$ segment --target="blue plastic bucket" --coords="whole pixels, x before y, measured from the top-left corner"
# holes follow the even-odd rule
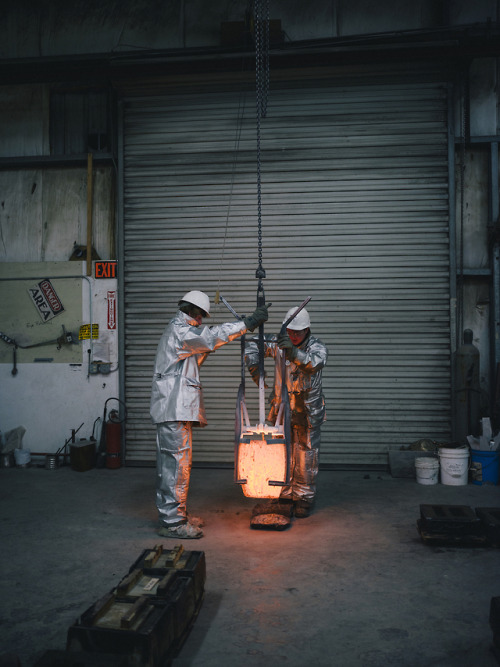
[[[471,449],[471,475],[473,484],[480,485],[487,483],[497,485],[499,481],[499,451],[484,451]]]

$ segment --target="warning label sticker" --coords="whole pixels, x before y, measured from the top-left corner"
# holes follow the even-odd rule
[[[89,339],[90,341],[91,333],[90,324],[80,325],[79,334],[79,340],[85,340]],[[99,324],[92,324],[92,339],[96,339],[99,338]]]
[[[32,287],[28,288],[28,292],[34,304],[37,309],[42,320],[45,322],[53,318],[65,310],[49,279],[45,279]]]

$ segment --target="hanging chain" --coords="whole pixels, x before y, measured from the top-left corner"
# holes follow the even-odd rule
[[[261,119],[266,117],[269,82],[269,0],[254,0],[254,22],[256,61],[256,90],[257,144],[256,148],[257,158],[258,249],[258,267],[255,274],[258,280],[257,295],[257,306],[265,306],[265,294],[262,280],[266,277],[262,262],[261,169]],[[264,356],[264,325],[260,323],[258,341],[259,365],[259,407],[260,421],[264,424],[265,416],[265,404],[264,387],[265,383]]]
[[[257,127],[257,192],[258,226],[258,268],[255,274],[259,281],[258,292],[263,291],[261,280],[266,277],[262,262],[262,218],[261,183],[261,119],[266,117],[269,85],[269,0],[254,0],[254,23],[256,58],[256,105]]]

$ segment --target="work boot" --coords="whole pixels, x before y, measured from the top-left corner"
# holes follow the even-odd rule
[[[273,512],[282,513],[292,513],[293,509],[293,499],[283,498],[280,497],[276,499],[270,499],[263,503],[259,504],[255,507],[260,509],[264,513],[269,513]]]
[[[300,518],[305,518],[309,516],[311,512],[312,508],[312,503],[302,500],[297,500],[294,504],[294,513],[295,517]]]
[[[197,539],[203,537],[203,532],[200,527],[188,522],[187,522],[174,526],[163,526],[159,528],[158,533],[159,536],[163,537],[179,539]]]
[[[193,525],[200,528],[204,526],[205,525],[205,521],[200,517],[188,514],[188,522]]]

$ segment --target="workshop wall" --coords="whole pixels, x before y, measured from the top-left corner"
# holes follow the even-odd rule
[[[23,363],[46,363],[81,363],[81,353],[78,347],[78,335],[82,320],[82,277],[74,278],[81,275],[81,263],[66,262],[62,263],[45,263],[30,262],[26,263],[0,263],[0,300],[2,304],[2,332],[16,341],[19,347],[16,352],[17,362]],[[10,363],[12,358],[13,345],[6,345],[4,340],[0,348],[0,363]],[[73,333],[74,343],[50,344],[61,336],[63,326],[68,333]],[[51,300],[55,302],[51,308]],[[46,345],[39,345],[46,341]]]
[[[489,274],[490,256],[488,233],[489,222],[488,199],[487,195],[489,175],[488,165],[489,159],[489,150],[482,146],[469,147],[463,151],[464,169],[464,177],[462,182],[461,151],[458,147],[455,170],[456,214],[457,282],[457,306],[458,346],[463,342],[463,331],[470,328],[473,332],[473,343],[480,351],[480,379],[482,412],[487,415],[489,410],[488,405],[491,379],[490,356],[490,280]],[[480,114],[475,112],[474,117],[479,120]]]
[[[53,2],[48,5],[17,3],[10,6],[7,18],[0,26],[0,58],[24,58],[70,54],[116,52],[145,49],[169,49],[220,46],[222,22],[241,22],[249,5],[248,0],[222,0],[208,3],[204,0],[173,0],[169,2],[144,0],[74,0],[70,3]],[[435,0],[415,0],[411,2],[380,0],[375,3],[370,0],[272,0],[270,4],[270,19],[280,19],[287,41],[295,41],[398,31],[427,29],[496,19],[497,0],[456,0],[452,2]]]
[[[0,171],[0,262],[68,261],[72,257],[75,245],[86,247],[87,231],[87,169],[73,167],[69,168]],[[114,259],[114,175],[112,167],[98,167],[93,170],[92,233],[92,246],[99,259]],[[2,91],[0,87],[0,107]],[[0,114],[0,127],[3,122]],[[0,156],[4,157],[1,147]]]
[[[0,172],[0,278],[59,276],[52,281],[65,311],[43,323],[27,291],[36,280],[0,280],[2,319],[0,330],[23,345],[61,336],[62,324],[75,335],[89,321],[99,324],[99,340],[85,339],[57,350],[56,345],[17,351],[17,373],[14,377],[12,345],[0,340],[0,429],[4,432],[21,425],[27,429],[23,445],[37,451],[56,452],[73,429],[85,423],[78,436],[89,437],[94,420],[102,414],[106,398],[118,395],[118,328],[108,329],[110,301],[117,297],[116,279],[97,280],[87,274],[85,261],[69,261],[75,246],[86,246],[88,173],[84,164],[25,166],[14,163],[17,158],[52,156],[50,121],[50,84],[0,85],[0,158],[12,158],[13,166]],[[13,3],[0,27],[0,59],[59,58],[97,54],[220,47],[222,23],[243,21],[248,4],[247,0],[207,2],[203,0],[176,0],[169,2],[142,0],[76,0],[71,3]],[[499,21],[497,0],[416,1],[322,0],[271,0],[271,19],[279,19],[287,42],[345,37],[356,35],[438,29],[449,26]],[[464,182],[459,165],[460,147],[456,148],[455,206],[457,213],[457,248],[463,247],[463,268],[470,272],[462,286],[460,328],[474,330],[474,342],[481,352],[481,387],[488,396],[490,373],[488,242],[488,149],[476,143],[464,151]],[[498,135],[500,126],[498,111],[498,60],[482,58],[470,64],[470,130],[473,137]],[[93,168],[92,247],[102,260],[116,259],[115,236],[116,164],[97,164]],[[110,362],[112,371],[108,375],[89,373],[90,364],[95,361]],[[456,98],[455,135],[461,135],[462,99]]]
[[[463,331],[470,328],[473,332],[473,343],[480,351],[481,414],[489,414],[490,395],[495,382],[495,376],[491,364],[490,322],[491,282],[490,274],[491,252],[489,233],[492,222],[489,207],[489,188],[496,188],[500,192],[500,183],[490,183],[490,149],[487,141],[483,144],[476,141],[465,145],[457,144],[455,158],[455,231],[458,311],[457,316],[458,337],[457,346],[463,342]],[[499,72],[497,60],[484,58],[471,61],[469,74],[470,86],[470,135],[476,139],[498,136],[500,123],[498,112],[498,82]],[[464,113],[461,99],[457,99],[455,111],[455,136],[463,136]],[[461,20],[471,20],[471,14],[461,14]]]
[[[13,345],[0,340],[0,384],[2,388],[2,399],[0,403],[0,428],[4,433],[20,425],[26,429],[22,446],[37,452],[54,453],[80,424],[85,423],[77,437],[88,438],[92,435],[94,421],[103,414],[106,399],[118,396],[118,352],[116,302],[117,278],[96,279],[86,276],[86,262],[30,262],[14,264],[0,264],[0,301],[2,305],[2,331],[22,346],[47,341],[47,345],[26,349],[17,349],[15,370],[13,362]],[[50,320],[44,322],[28,291],[42,279],[48,277],[64,309]],[[57,343],[49,342],[61,336],[63,324],[75,342],[57,347]],[[100,435],[101,421],[95,425],[95,436]],[[90,338],[90,323],[96,337]]]
[[[0,374],[1,378],[0,429],[3,433],[22,425],[26,430],[23,445],[31,450],[54,453],[78,426],[85,422],[77,437],[89,437],[107,399],[118,395],[117,279],[95,279],[94,264],[87,276],[86,250],[88,227],[88,198],[89,178],[87,166],[70,165],[66,166],[19,168],[0,171],[0,300],[2,311],[0,330],[21,346],[16,351],[17,373],[13,374],[13,345],[0,340]],[[50,154],[48,88],[40,85],[0,87],[0,158],[37,157]],[[106,260],[115,259],[115,167],[102,165],[92,169],[91,226],[92,256]],[[63,307],[56,315],[45,320],[33,302],[42,295],[33,292],[43,279],[47,279]],[[52,344],[26,349],[31,344],[58,339],[63,333],[62,325],[76,342],[62,345]],[[99,326],[99,338],[79,340],[81,326],[91,323]],[[111,301],[114,314],[113,329],[108,329],[109,305]],[[92,363],[92,370],[109,369],[110,374],[88,373]],[[106,366],[95,365],[95,361],[106,362]]]
[[[70,164],[0,170],[0,300],[2,311],[0,330],[21,346],[16,351],[17,373],[13,374],[13,345],[0,340],[0,375],[1,379],[0,428],[4,433],[21,425],[26,429],[23,445],[33,451],[54,453],[80,424],[85,423],[77,437],[90,437],[95,419],[103,414],[104,403],[109,398],[118,396],[118,371],[117,279],[95,279],[94,263],[87,276],[86,252],[88,226],[88,190],[91,185],[91,238],[92,256],[105,260],[115,259],[115,174],[113,165],[93,166],[90,185],[87,166]],[[32,86],[0,86],[0,158],[38,157],[50,154],[49,109],[49,87],[37,84]],[[63,308],[55,317],[43,319],[28,291],[35,288],[44,279],[48,279]],[[62,325],[76,343],[60,345],[53,344],[24,349],[28,345],[58,339],[63,333]],[[81,338],[80,326],[98,325],[98,339]],[[96,435],[100,433],[100,421],[95,428]],[[112,330],[108,325],[111,311],[112,315]],[[109,374],[101,374],[100,369],[110,370]]]

